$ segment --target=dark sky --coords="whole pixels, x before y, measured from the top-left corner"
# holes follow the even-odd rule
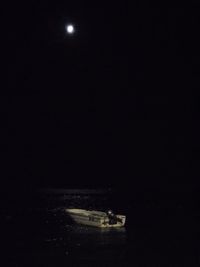
[[[3,116],[2,125],[2,141],[5,161],[4,168],[5,185],[44,186],[126,186],[149,186],[185,183],[192,183],[198,175],[199,153],[199,109],[198,105],[199,71],[199,6],[176,8],[152,7],[148,3],[129,5],[124,2],[116,3],[87,4],[82,1],[72,1],[73,5],[65,1],[55,1],[51,4],[47,1],[26,1],[26,3],[14,3],[7,6],[5,14],[5,24],[7,36],[5,50],[7,88],[2,91],[1,106]],[[77,30],[73,36],[66,35],[65,24],[73,22]]]

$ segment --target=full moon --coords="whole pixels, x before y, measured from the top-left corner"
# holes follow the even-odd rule
[[[74,26],[70,24],[71,25],[66,25],[66,30],[68,34],[73,34],[74,32]]]

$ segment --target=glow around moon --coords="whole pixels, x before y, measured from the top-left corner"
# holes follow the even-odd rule
[[[71,24],[67,25],[66,26],[66,32],[69,34],[73,34],[75,30],[74,31],[74,26]]]

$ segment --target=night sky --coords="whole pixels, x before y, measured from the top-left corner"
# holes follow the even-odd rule
[[[105,186],[130,187],[157,186],[188,185],[196,182],[198,178],[200,137],[199,124],[199,76],[200,44],[199,39],[200,29],[199,8],[196,3],[191,7],[168,8],[151,6],[147,2],[131,4],[112,2],[87,4],[82,1],[53,1],[28,1],[19,3],[16,1],[6,7],[4,23],[7,37],[4,51],[6,75],[6,87],[1,92],[1,113],[3,117],[1,125],[3,159],[2,166],[3,172],[2,176],[6,186],[67,187],[92,187]],[[75,26],[75,33],[71,35],[66,34],[65,27],[69,22]]]

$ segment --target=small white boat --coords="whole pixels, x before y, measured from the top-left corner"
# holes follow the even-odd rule
[[[125,225],[126,217],[127,216],[121,215],[116,215],[111,211],[106,212],[89,210],[79,209],[67,209],[65,210],[68,214],[76,223],[85,225],[103,228],[123,227]]]

